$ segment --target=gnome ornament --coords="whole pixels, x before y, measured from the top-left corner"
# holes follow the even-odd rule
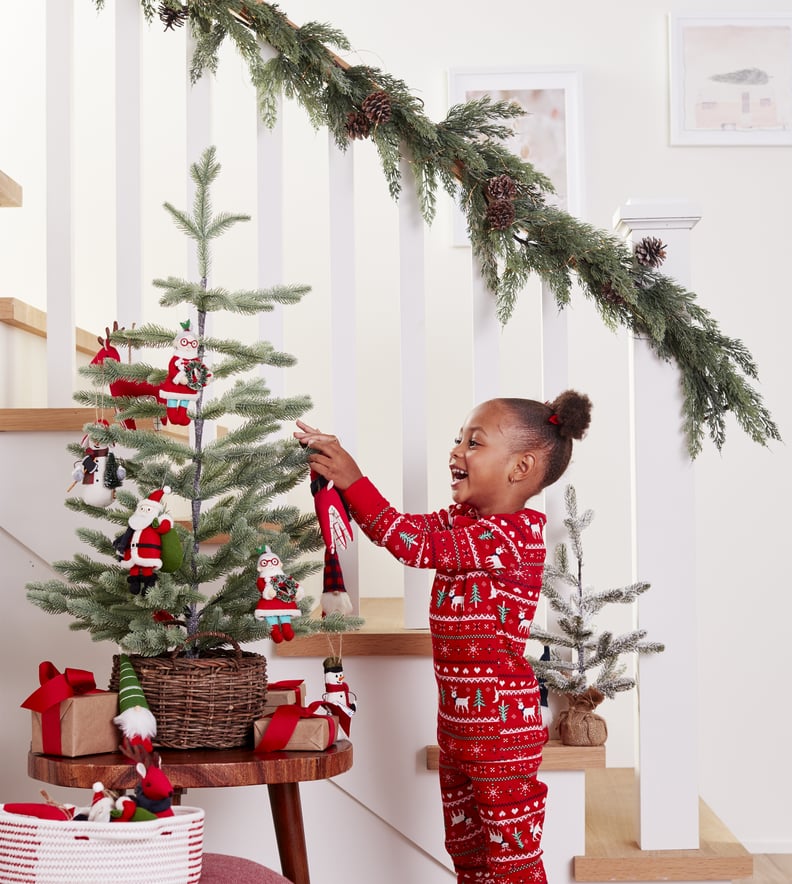
[[[149,497],[140,501],[136,510],[129,518],[127,530],[114,541],[113,545],[122,567],[129,570],[128,583],[132,595],[144,594],[157,582],[157,571],[163,568],[163,538],[173,527],[172,522],[165,514],[165,507],[162,501],[163,495],[170,492],[170,488],[166,486],[152,492]]]
[[[198,337],[190,330],[190,320],[181,323],[182,332],[175,337],[173,343],[174,353],[170,360],[167,373],[167,378],[160,386],[158,395],[161,400],[165,401],[167,419],[173,424],[186,426],[191,422],[187,412],[188,404],[198,399],[201,390],[208,382],[212,375],[198,355],[199,345]]]
[[[93,506],[105,508],[111,505],[115,497],[115,489],[121,485],[126,475],[125,469],[119,464],[109,446],[104,446],[86,434],[81,441],[85,453],[83,459],[75,464],[75,468],[72,474],[73,483],[68,490],[70,491],[79,483],[81,487],[82,496],[85,503]],[[95,422],[105,427],[109,424],[104,418]]]
[[[119,713],[113,720],[131,746],[140,746],[147,752],[153,752],[152,741],[157,731],[156,719],[151,711],[137,676],[127,654],[121,654],[119,658],[119,683],[118,687]]]
[[[93,795],[92,802],[89,808],[77,814],[76,818],[81,818],[83,814],[88,821],[104,823],[110,822],[111,818],[111,813],[114,808],[114,798],[106,791],[102,782],[98,781],[92,785]]]
[[[312,470],[310,476],[315,510],[325,546],[325,553],[321,605],[323,616],[334,613],[345,615],[353,613],[353,606],[345,586],[341,567],[337,552],[338,547],[344,550],[353,539],[351,524],[344,501],[332,482],[319,475]]]
[[[267,546],[258,549],[259,557],[257,563],[258,576],[256,584],[261,596],[253,613],[257,620],[266,620],[270,627],[270,638],[277,643],[292,639],[295,635],[290,619],[302,615],[297,602],[303,595],[303,591],[293,577],[284,575],[280,558]]]
[[[338,716],[340,725],[349,736],[350,731],[351,719],[357,709],[357,696],[351,691],[346,683],[345,675],[341,657],[327,657],[323,662],[324,674],[325,692],[322,696],[323,704],[330,713]]]

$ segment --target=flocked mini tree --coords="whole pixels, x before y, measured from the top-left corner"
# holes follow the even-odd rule
[[[275,304],[293,305],[308,291],[305,286],[289,285],[233,292],[208,285],[212,241],[249,216],[213,212],[209,191],[221,168],[211,147],[191,169],[196,192],[191,215],[165,204],[177,227],[196,243],[199,279],[161,278],[153,283],[162,293],[159,304],[175,311],[173,327],[150,324],[109,333],[108,345],[143,349],[173,348],[181,333],[196,350],[188,364],[189,414],[177,393],[167,393],[170,373],[150,364],[107,358],[80,370],[94,386],[75,395],[77,401],[102,413],[117,411],[115,422],[90,424],[85,433],[97,445],[135,453],[120,458],[127,473],[111,507],[95,506],[76,496],[67,500],[67,507],[105,522],[105,528],[80,528],[76,534],[92,551],[53,565],[62,578],[28,585],[28,598],[48,613],[71,615],[74,629],[89,631],[94,639],[114,641],[130,652],[147,656],[162,654],[196,633],[223,633],[240,642],[253,642],[271,634],[267,621],[256,619],[258,553],[267,546],[281,559],[285,579],[299,582],[322,565],[309,554],[323,546],[315,515],[284,503],[284,495],[309,475],[304,452],[282,427],[306,413],[311,404],[307,396],[275,397],[267,387],[262,367],[289,367],[295,360],[263,340],[251,344],[207,335],[207,316],[223,312],[253,316],[272,311]],[[122,567],[115,549],[137,507],[154,492],[155,502],[165,488],[164,503],[175,495],[189,502],[190,518],[175,524],[184,558],[178,569],[130,587],[130,571]],[[361,625],[361,619],[336,613],[323,618],[309,616],[312,600],[306,596],[298,602],[302,615],[293,621],[294,632],[343,632]],[[165,432],[160,425],[164,418],[166,425],[192,423],[192,434]],[[220,636],[207,636],[194,644],[199,650],[228,642]],[[206,383],[219,384],[229,378],[228,386],[212,398],[203,396]],[[222,427],[224,420],[228,427],[211,438],[205,431],[209,422]],[[225,543],[204,545],[219,536],[228,536]],[[78,457],[86,452],[76,444],[69,448]]]
[[[587,510],[579,515],[575,489],[570,484],[565,490],[566,517],[564,521],[572,551],[572,563],[565,543],[556,546],[554,563],[546,563],[543,577],[542,592],[552,610],[558,614],[557,622],[558,632],[551,632],[534,625],[530,636],[549,649],[549,659],[528,657],[538,677],[550,690],[566,695],[570,700],[590,692],[599,692],[610,699],[618,692],[632,689],[636,685],[635,679],[625,674],[626,665],[621,661],[625,655],[657,653],[665,649],[661,643],[646,640],[646,630],[636,629],[621,635],[615,635],[606,630],[597,632],[594,616],[609,604],[630,604],[651,587],[649,583],[639,582],[623,587],[597,591],[584,585],[582,533],[593,519],[593,510]]]

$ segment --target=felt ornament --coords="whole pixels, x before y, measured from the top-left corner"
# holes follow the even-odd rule
[[[106,791],[102,782],[98,781],[93,784],[93,796],[91,804],[87,811],[87,819],[92,822],[96,822],[105,823],[110,822],[112,809],[114,809],[115,801],[114,797]]]
[[[132,745],[126,737],[119,748],[124,755],[134,762],[140,781],[135,788],[134,800],[138,808],[158,817],[173,816],[172,802],[174,789],[170,780],[161,768],[161,758],[158,753],[147,749],[141,744]],[[124,806],[123,811],[128,814],[130,810]]]
[[[143,690],[128,655],[122,653],[119,658],[119,685],[118,689],[119,713],[113,720],[131,746],[140,745],[149,752],[153,751],[152,739],[156,736],[157,728],[156,718],[151,711]]]
[[[72,475],[73,482],[67,491],[71,491],[79,483],[84,502],[92,506],[107,508],[115,498],[115,489],[121,485],[126,475],[124,467],[119,464],[109,446],[105,446],[90,438],[90,434],[85,434],[81,442],[84,452],[84,456],[81,461],[76,462]],[[109,422],[101,418],[96,424],[107,427]]]
[[[163,568],[162,547],[163,536],[173,529],[172,520],[165,515],[165,508],[161,498],[171,490],[166,486],[152,492],[149,497],[140,501],[134,513],[129,517],[127,530],[113,541],[113,545],[122,567],[129,570],[128,582],[130,591],[133,595],[143,594],[156,583],[158,571]]]
[[[256,585],[261,596],[254,611],[254,617],[258,620],[266,620],[270,628],[270,638],[277,643],[290,640],[295,636],[291,622],[292,618],[302,615],[297,602],[303,595],[303,591],[294,578],[284,574],[280,558],[267,546],[258,548],[257,570],[258,574]]]
[[[173,346],[174,351],[168,366],[167,379],[159,386],[158,397],[165,402],[167,419],[174,424],[186,426],[191,422],[187,412],[187,405],[197,400],[203,387],[208,383],[211,375],[199,356],[199,340],[190,329],[190,320],[181,323],[182,331],[174,337]]]
[[[344,615],[352,613],[353,607],[344,583],[343,574],[337,552],[337,548],[345,549],[353,538],[351,524],[345,503],[333,483],[311,470],[310,478],[315,510],[325,546],[323,585],[321,604],[323,616],[336,612]]]
[[[347,686],[341,656],[331,656],[324,659],[323,663],[325,692],[322,696],[323,704],[330,714],[338,716],[340,725],[349,736],[350,731],[351,718],[357,710],[357,697]]]
[[[120,378],[108,384],[112,398],[158,397],[158,387],[147,382],[124,378]],[[119,352],[112,344],[110,328],[105,327],[106,338],[97,337],[101,348],[92,359],[90,365],[101,365],[107,360],[122,361]],[[133,419],[126,419],[120,422],[126,429],[135,430],[137,425]],[[118,322],[113,322],[113,332],[119,331]]]

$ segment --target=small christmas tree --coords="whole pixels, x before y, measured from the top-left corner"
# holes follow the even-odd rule
[[[582,533],[593,519],[593,510],[587,510],[578,516],[576,492],[570,484],[565,490],[567,517],[564,521],[572,548],[576,567],[570,571],[567,544],[559,544],[555,551],[555,564],[546,563],[543,577],[542,592],[552,609],[560,615],[557,622],[560,633],[551,633],[533,625],[530,636],[550,649],[548,659],[528,657],[537,676],[549,689],[567,695],[571,701],[587,693],[596,696],[596,692],[610,698],[619,692],[632,689],[636,683],[634,679],[624,675],[625,666],[619,662],[623,655],[631,653],[649,654],[664,651],[661,643],[644,641],[647,631],[639,629],[617,636],[606,630],[597,635],[593,622],[594,616],[605,606],[612,603],[630,604],[650,587],[648,583],[638,582],[625,587],[596,592],[584,586],[582,574],[583,558]],[[568,595],[556,587],[560,583],[572,588]],[[560,649],[564,649],[569,656],[565,659]]]
[[[280,582],[293,587],[322,564],[304,557],[323,545],[315,516],[284,504],[281,497],[309,475],[304,453],[292,438],[277,437],[283,422],[293,422],[311,407],[307,396],[274,398],[260,375],[260,366],[290,366],[295,360],[263,340],[252,344],[206,336],[206,319],[210,313],[225,312],[253,316],[273,310],[273,304],[294,304],[307,292],[306,286],[280,286],[265,290],[228,291],[208,286],[211,241],[248,216],[212,212],[209,189],[221,170],[212,147],[190,169],[196,188],[192,215],[165,204],[178,227],[197,244],[199,280],[159,279],[153,284],[163,291],[160,305],[177,308],[182,331],[154,325],[112,331],[112,344],[135,348],[174,348],[178,356],[180,343],[190,356],[171,360],[168,372],[143,363],[127,364],[108,357],[80,370],[95,386],[74,396],[76,400],[101,412],[116,410],[116,423],[90,423],[85,431],[101,445],[137,452],[123,459],[127,479],[137,486],[139,497],[124,485],[115,489],[116,506],[105,509],[76,498],[67,499],[67,507],[112,524],[114,532],[81,528],[76,535],[94,551],[53,565],[65,579],[28,584],[28,599],[49,613],[71,615],[73,629],[88,630],[94,639],[116,642],[127,652],[147,656],[160,655],[200,632],[204,636],[185,652],[191,654],[228,641],[251,642],[271,635],[270,619],[257,616],[257,555],[274,553],[288,576]],[[164,524],[169,491],[190,503],[190,518],[173,525],[184,558],[169,574],[164,538],[159,569],[124,568],[117,552],[132,529],[132,517],[143,507],[156,507],[157,516],[150,525]],[[306,596],[298,601],[300,616],[293,621],[294,633],[343,632],[360,626],[360,618],[335,614],[323,618],[309,617],[313,600]],[[231,378],[236,380],[210,401],[204,400],[204,386]],[[226,421],[231,425],[208,442],[204,434],[206,423]],[[192,423],[192,435],[161,431],[161,420],[177,426]],[[106,383],[131,394],[118,397],[104,391]],[[215,546],[218,535],[228,535],[228,541]],[[216,355],[208,368],[203,360],[208,354]],[[69,449],[79,455],[82,451],[76,444]]]

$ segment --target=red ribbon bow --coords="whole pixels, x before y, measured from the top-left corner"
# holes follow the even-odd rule
[[[62,701],[71,697],[103,692],[97,689],[93,673],[86,670],[67,668],[62,674],[50,661],[39,663],[39,675],[40,687],[34,692],[20,706],[40,713],[42,718],[42,736],[43,750],[45,754],[62,754],[60,719],[59,707]]]
[[[270,721],[259,743],[255,748],[255,753],[276,751],[284,748],[289,741],[301,719],[326,719],[329,724],[329,740],[328,745],[332,745],[336,740],[336,725],[332,716],[316,714],[316,710],[322,705],[321,701],[316,701],[305,707],[294,704],[280,706],[268,717]]]

